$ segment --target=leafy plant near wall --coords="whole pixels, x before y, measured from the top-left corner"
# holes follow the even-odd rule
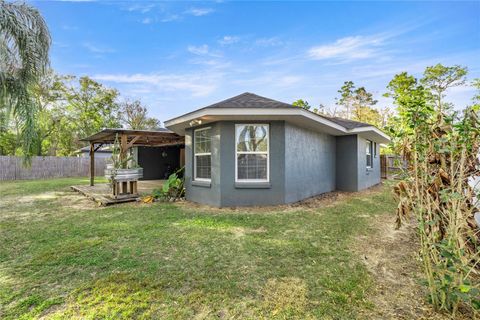
[[[398,118],[395,127],[391,129],[395,148],[409,160],[408,176],[393,189],[399,200],[397,212],[397,222],[398,228],[412,214],[416,217],[421,247],[420,256],[431,303],[438,309],[450,311],[454,316],[461,304],[477,316],[480,305],[479,267],[480,263],[480,241],[479,228],[475,222],[474,216],[479,210],[474,198],[480,196],[470,182],[480,176],[480,163],[478,157],[480,150],[480,101],[476,101],[462,112],[454,112],[452,106],[443,101],[445,91],[450,87],[465,83],[466,69],[457,66],[449,67],[438,65],[426,69],[423,79],[419,81],[405,73],[397,75],[389,84],[389,96],[393,98],[398,110]]]
[[[185,196],[184,179],[183,174],[184,166],[169,176],[168,180],[163,184],[162,189],[155,189],[153,192],[153,196],[154,198],[166,201],[175,201]]]

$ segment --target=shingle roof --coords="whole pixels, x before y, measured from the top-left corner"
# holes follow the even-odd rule
[[[287,108],[292,107],[292,105],[257,95],[249,92],[246,92],[239,95],[233,97],[205,107],[206,108]]]
[[[246,92],[241,94],[225,100],[219,102],[205,107],[206,108],[289,108],[296,107],[291,104],[286,103],[278,101],[251,93]],[[330,117],[318,114],[316,114],[339,125],[347,129],[353,129],[355,128],[371,126],[370,124],[360,122],[341,118],[337,117]]]
[[[352,129],[361,127],[365,127],[372,126],[371,124],[355,121],[341,118],[337,117],[333,117],[323,116],[323,115],[321,116],[333,122],[346,128],[347,129]]]

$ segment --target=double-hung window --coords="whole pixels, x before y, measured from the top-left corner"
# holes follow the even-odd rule
[[[194,132],[194,180],[203,181],[211,181],[211,127],[196,129]]]
[[[269,124],[237,124],[235,129],[236,157],[235,176],[237,182],[269,182]]]
[[[372,168],[373,164],[373,156],[372,158],[373,151],[373,142],[369,140],[367,140],[366,143],[366,167],[368,168]]]

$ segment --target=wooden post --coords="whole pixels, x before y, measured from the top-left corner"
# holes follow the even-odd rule
[[[128,144],[127,138],[128,138],[126,134],[121,134],[120,149],[120,160],[123,161],[125,160],[127,156]]]
[[[127,159],[128,141],[128,136],[125,134],[121,134],[120,141],[120,160],[122,163]],[[122,188],[121,192],[124,194],[128,193],[127,186],[127,181],[126,183],[125,181],[121,183]]]
[[[94,186],[95,169],[95,165],[94,152],[95,152],[94,147],[94,143],[90,143],[90,186]]]

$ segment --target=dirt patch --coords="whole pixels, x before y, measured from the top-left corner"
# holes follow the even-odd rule
[[[362,310],[361,318],[378,319],[451,319],[449,316],[435,312],[426,300],[427,294],[425,287],[420,282],[422,277],[420,264],[417,257],[418,245],[414,220],[399,230],[395,230],[394,221],[394,215],[386,214],[372,219],[371,231],[365,236],[359,237],[354,246],[354,250],[361,258],[375,281],[373,293],[368,298],[375,306],[370,310]],[[468,318],[459,316],[458,319],[466,319]]]
[[[174,203],[176,205],[187,211],[206,211],[220,214],[237,213],[241,212],[242,214],[249,213],[255,214],[259,212],[264,213],[273,212],[271,213],[298,211],[313,211],[318,212],[318,208],[326,207],[330,207],[338,204],[338,202],[354,197],[361,197],[380,192],[382,189],[382,183],[372,187],[358,192],[343,192],[339,191],[329,192],[305,199],[301,201],[289,204],[272,206],[231,207],[227,207],[219,208],[183,200]]]
[[[282,313],[289,312],[303,312],[307,304],[307,287],[304,280],[294,277],[278,278],[269,279],[262,291],[262,295],[266,309],[270,311],[272,316]]]

